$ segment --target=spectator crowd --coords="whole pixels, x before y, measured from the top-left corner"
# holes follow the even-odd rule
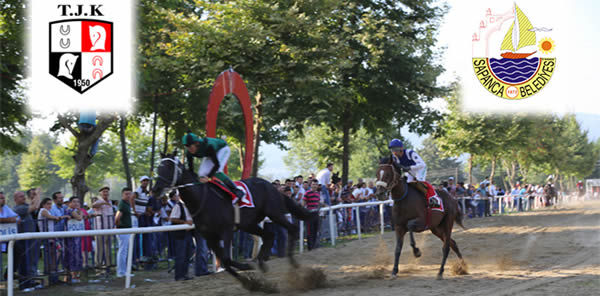
[[[42,197],[40,188],[31,189],[25,192],[14,192],[13,197],[15,207],[7,206],[5,194],[0,191],[0,223],[4,229],[16,228],[17,233],[67,231],[159,226],[177,224],[194,224],[189,211],[175,190],[160,198],[150,197],[149,190],[150,177],[143,176],[137,189],[121,188],[121,200],[117,202],[109,199],[111,188],[104,186],[99,189],[97,197],[92,197],[90,206],[77,196],[65,198],[61,192],[55,192],[49,197]],[[112,235],[24,240],[17,241],[15,245],[15,266],[18,273],[19,288],[24,291],[31,291],[42,287],[42,278],[47,278],[49,285],[68,283],[76,284],[81,282],[82,273],[108,278],[114,272],[117,277],[125,277],[130,233],[124,235]],[[134,270],[144,269],[151,270],[156,269],[160,260],[173,261],[174,276],[176,281],[192,279],[187,270],[192,262],[195,277],[207,275],[209,254],[204,238],[195,231],[183,231],[148,233],[134,236]],[[284,196],[303,206],[310,211],[318,211],[322,207],[344,204],[358,204],[376,200],[374,180],[349,180],[345,185],[333,172],[334,165],[330,163],[316,174],[309,174],[306,179],[301,175],[281,181],[276,179],[272,183]],[[551,205],[552,201],[541,197],[554,187],[550,182],[544,186],[518,183],[507,192],[487,179],[478,184],[455,183],[454,177],[434,186],[439,190],[444,190],[459,201],[459,205],[467,218],[484,217],[490,216],[506,206],[517,211],[531,210],[534,205]],[[330,236],[330,231],[334,231],[336,236],[351,236],[357,233],[357,218],[361,221],[361,232],[367,232],[379,226],[380,208],[376,206],[360,206],[357,211],[352,208],[340,208],[333,211],[336,228],[321,227],[329,218],[329,211],[323,211],[305,224],[307,246],[309,250],[317,248]],[[234,258],[252,260],[258,255],[259,238],[237,230],[234,239]],[[276,236],[271,255],[284,257],[288,238],[286,229],[266,218],[263,222],[263,228]],[[391,227],[391,205],[385,205],[383,209],[385,227]],[[298,224],[297,220],[288,214],[290,222]],[[217,272],[222,271],[217,261],[215,268]],[[1,246],[6,253],[6,243]],[[494,198],[505,195],[510,198]]]

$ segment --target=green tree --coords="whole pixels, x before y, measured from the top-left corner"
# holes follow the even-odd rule
[[[457,174],[459,178],[456,181],[458,182],[462,176],[461,163],[455,158],[444,157],[442,153],[439,149],[433,137],[427,137],[422,143],[423,148],[417,151],[419,155],[424,160],[427,165],[427,178],[434,183],[439,183],[446,180],[450,177],[455,177]]]
[[[31,119],[31,115],[27,112],[25,95],[23,86],[26,68],[25,52],[26,48],[24,42],[25,33],[27,19],[25,11],[26,7],[25,1],[21,0],[0,0],[0,104],[0,153],[8,152],[15,153],[27,151],[27,148],[14,139],[23,134],[27,122]]]
[[[17,170],[20,165],[22,157],[25,153],[15,154],[9,151],[5,151],[0,154],[0,162],[3,166],[0,166],[0,191],[2,191],[6,194],[14,192],[20,190],[19,180]],[[30,144],[33,136],[29,130],[24,130],[23,135],[16,138],[14,140],[25,147],[26,147]]]
[[[338,171],[341,167],[343,150],[342,147],[342,135],[341,131],[332,129],[324,123],[318,126],[309,126],[305,127],[302,134],[297,131],[292,131],[288,136],[290,147],[287,154],[284,158],[284,164],[294,175],[299,174],[315,173],[326,166],[328,162],[334,163],[334,171]],[[387,147],[389,140],[394,137],[399,137],[396,132],[383,132],[377,137],[372,136],[367,130],[363,128],[354,133],[351,139],[352,147],[349,165],[349,178],[374,178],[374,177],[380,158],[389,155],[389,151]],[[409,141],[405,141],[405,146],[410,147],[413,146]]]
[[[47,194],[59,189],[66,181],[56,177],[57,167],[51,162],[50,153],[56,145],[56,140],[47,134],[41,134],[33,137],[32,141],[28,146],[28,152],[22,156],[21,162],[18,167],[17,171],[19,178],[19,184],[21,188],[26,189],[37,187],[41,187],[43,191]]]
[[[290,148],[287,154],[284,158],[284,163],[289,170],[295,175],[309,173],[317,173],[320,169],[325,168],[328,162],[332,162],[336,168],[340,167],[342,154],[341,141],[341,133],[333,131],[324,124],[317,126],[307,126],[302,134],[297,131],[292,131],[288,136]]]
[[[50,129],[53,131],[69,131],[75,140],[69,150],[71,159],[75,163],[69,179],[75,196],[83,197],[90,190],[86,183],[86,170],[93,162],[93,156],[89,153],[91,148],[101,137],[104,132],[112,123],[116,121],[117,117],[112,114],[99,114],[96,126],[91,133],[87,133],[80,131],[77,125],[79,117],[69,113],[58,115],[56,124]],[[62,163],[61,167],[65,167],[67,163]],[[116,153],[112,156],[120,154]]]
[[[118,176],[122,178],[122,165],[120,157],[120,146],[114,145],[108,141],[107,137],[103,137],[99,146],[97,154],[93,157],[94,161],[86,168],[85,181],[86,186],[95,190],[106,184],[106,181],[109,177]],[[77,148],[76,138],[71,137],[65,146],[56,146],[51,152],[52,163],[58,167],[57,174],[64,179],[69,179],[73,177],[73,172],[76,168],[76,164],[73,160],[74,152]],[[82,197],[85,195],[73,194]]]
[[[218,73],[231,66],[244,77],[255,104],[254,175],[256,175],[260,141],[271,143],[282,140],[279,123],[286,117],[295,116],[299,118],[304,115],[299,112],[287,112],[281,109],[291,105],[291,98],[318,94],[318,90],[313,86],[324,82],[320,75],[328,67],[326,57],[319,53],[315,44],[323,44],[328,37],[320,31],[327,16],[331,15],[337,1],[309,1],[291,2],[246,0],[224,3],[212,1],[185,1],[183,5],[173,5],[173,1],[142,1],[144,16],[142,20],[140,50],[142,57],[142,92],[148,94],[141,97],[141,112],[157,111],[164,124],[172,126],[177,139],[188,129],[199,130],[204,128],[204,115],[209,91]],[[235,114],[223,113],[218,117],[235,123]],[[227,130],[226,135],[236,136],[236,130]]]

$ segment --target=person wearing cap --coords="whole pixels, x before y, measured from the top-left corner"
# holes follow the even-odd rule
[[[100,197],[92,206],[95,215],[93,224],[95,230],[108,229],[114,228],[114,212],[110,198],[109,200],[110,189],[108,186],[104,186],[99,189]],[[96,244],[95,261],[96,267],[104,267],[108,268],[111,264],[110,248],[111,244],[111,236],[96,236],[95,239]]]
[[[426,181],[427,167],[423,159],[412,149],[405,149],[401,140],[397,139],[392,139],[388,146],[392,154],[393,164],[394,168],[400,173],[402,173],[402,169],[408,172],[407,176],[407,183],[422,192],[426,198],[432,202],[437,202],[436,198],[430,198],[437,195],[431,184]],[[440,205],[434,204],[430,204],[431,207],[437,207]]]
[[[186,156],[189,170],[194,173],[194,157],[201,158],[203,159],[198,171],[198,176],[215,177],[220,180],[241,200],[244,194],[224,172],[224,169],[227,164],[231,151],[225,140],[217,138],[211,138],[207,137],[201,138],[189,131],[182,137],[182,142],[186,147]]]
[[[139,178],[140,186],[135,191],[132,196],[133,202],[133,210],[137,219],[138,227],[148,227],[153,226],[152,219],[153,219],[151,210],[152,206],[150,200],[148,185],[151,179],[147,176],[143,176]],[[142,261],[145,262],[154,255],[153,241],[154,235],[153,233],[147,233],[143,234],[136,234],[135,245],[136,254],[134,255],[134,259],[138,260],[141,255]],[[136,251],[140,250],[140,236],[141,238],[142,250],[141,254]],[[145,267],[151,267],[148,263]]]

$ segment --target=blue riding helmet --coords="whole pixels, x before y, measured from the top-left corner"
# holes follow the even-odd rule
[[[400,149],[398,148],[403,148],[403,142],[401,140],[397,139],[392,139],[387,147],[393,150],[396,150],[393,148]]]

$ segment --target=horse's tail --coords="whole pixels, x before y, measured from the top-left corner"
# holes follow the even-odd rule
[[[282,197],[285,203],[285,205],[289,212],[294,216],[299,219],[306,221],[312,217],[312,216],[316,214],[311,212],[310,211],[303,207],[299,205],[293,200],[285,195],[281,194]]]
[[[456,206],[457,214],[455,218],[455,222],[462,228],[465,230],[467,230],[467,228],[463,225],[462,221],[464,220],[464,215],[460,207],[458,207],[458,203],[456,200]]]

